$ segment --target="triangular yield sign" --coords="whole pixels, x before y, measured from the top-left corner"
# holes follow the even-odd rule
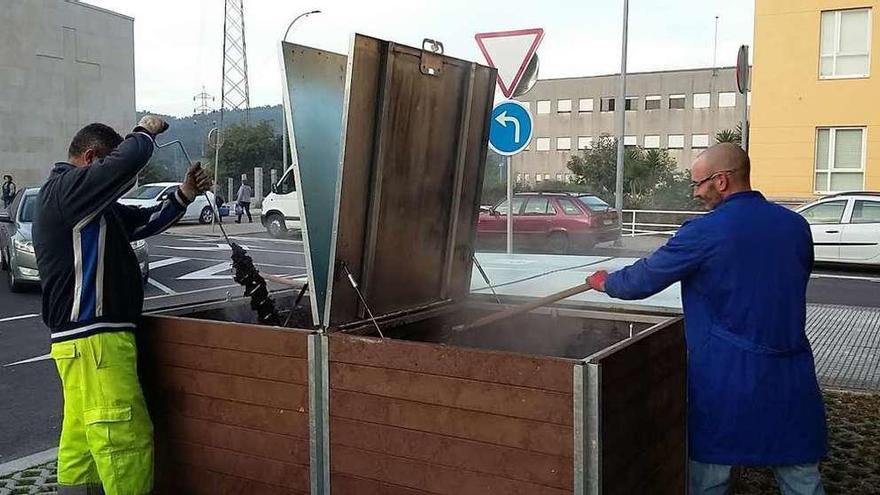
[[[509,31],[481,33],[475,35],[475,39],[489,65],[497,69],[497,81],[505,97],[510,98],[513,93],[543,38],[544,30],[540,28]]]

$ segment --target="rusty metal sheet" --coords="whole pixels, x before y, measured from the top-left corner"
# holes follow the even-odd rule
[[[363,451],[339,445],[334,445],[331,467],[332,472],[343,473],[415,489],[424,490],[443,495],[483,495],[487,494],[524,495],[561,495],[570,494],[571,490],[562,489],[477,473],[471,471],[389,455]]]
[[[572,463],[570,458],[537,453],[524,450],[434,434],[340,418],[332,418],[333,445],[342,445],[370,452],[378,452],[459,469],[463,469],[520,481],[569,490],[572,485]]]
[[[333,259],[350,267],[372,311],[378,315],[465,296],[468,291],[480,186],[486,155],[490,108],[494,92],[494,69],[445,56],[440,58],[444,68],[433,76],[420,72],[421,50],[356,34],[349,59],[344,146],[338,193],[339,209]],[[334,326],[364,318],[364,311],[354,290],[338,268],[333,265],[324,322]]]
[[[335,334],[330,336],[330,362],[347,363],[411,371],[418,371],[434,375],[463,378],[471,380],[553,391],[570,394],[572,389],[572,361],[563,359],[517,355],[508,353],[387,339],[383,340],[371,338]]]
[[[334,389],[331,385],[330,416],[351,419],[484,442],[553,455],[572,457],[572,428],[548,423],[433,405]]]
[[[330,385],[335,390],[344,390],[465,410],[483,412],[568,426],[572,426],[572,397],[570,393],[553,392],[485,382],[478,382],[459,378],[443,377],[415,372],[339,363],[330,363]]]

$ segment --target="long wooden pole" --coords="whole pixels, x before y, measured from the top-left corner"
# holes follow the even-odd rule
[[[528,312],[538,308],[558,301],[587,291],[592,289],[588,283],[586,283],[552,294],[540,299],[480,318],[469,324],[457,325],[452,328],[453,331],[459,331],[475,329]]]

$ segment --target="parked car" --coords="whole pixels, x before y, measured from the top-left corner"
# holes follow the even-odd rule
[[[579,193],[519,193],[513,196],[513,230],[515,247],[560,254],[585,251],[598,243],[615,240],[620,237],[620,217],[617,211],[595,195]],[[478,242],[481,247],[501,247],[506,245],[507,219],[507,199],[492,207],[480,212],[478,226]]]
[[[880,265],[880,192],[855,191],[831,195],[796,209],[808,222],[812,232],[816,261],[865,265]]]
[[[11,292],[20,292],[29,286],[36,287],[40,281],[33,244],[32,231],[32,223],[35,216],[35,212],[38,188],[29,188],[19,191],[9,209],[4,212],[0,210],[0,269],[6,272],[7,283]],[[137,258],[145,284],[149,276],[149,256],[147,243],[141,240],[130,243]]]
[[[301,222],[299,210],[299,203],[295,180],[294,168],[290,167],[276,183],[272,185],[272,192],[263,200],[261,208],[261,222],[271,236],[276,238],[285,236],[290,229],[301,229]]]
[[[157,205],[164,201],[168,194],[172,194],[180,184],[176,182],[147,183],[131,190],[118,201],[122,204],[143,207],[149,207]],[[208,199],[202,193],[190,204],[180,221],[197,221],[202,224],[212,223],[214,212]],[[210,190],[207,194],[212,203],[214,200],[214,195]],[[222,208],[219,213],[223,216]]]

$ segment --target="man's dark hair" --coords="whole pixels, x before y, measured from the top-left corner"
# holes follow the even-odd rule
[[[72,140],[69,147],[68,154],[70,158],[77,157],[83,153],[88,149],[94,149],[99,157],[102,158],[106,156],[122,142],[123,138],[112,128],[104,124],[98,123],[92,123],[79,130]]]
[[[7,179],[12,180],[12,176],[7,174],[3,176],[4,180]]]

